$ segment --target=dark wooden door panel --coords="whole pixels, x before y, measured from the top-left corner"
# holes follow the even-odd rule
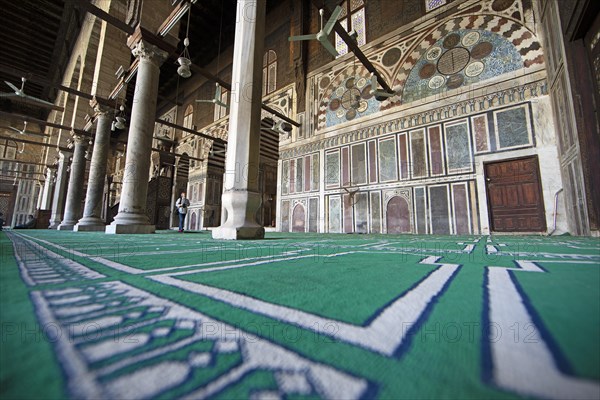
[[[486,185],[492,230],[498,232],[530,232],[546,230],[545,213],[539,175],[539,170],[537,157],[528,157],[528,158],[490,163],[485,165]]]

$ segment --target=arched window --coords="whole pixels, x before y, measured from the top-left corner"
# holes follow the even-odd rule
[[[276,90],[277,60],[276,52],[272,50],[268,50],[264,55],[263,60],[263,96],[270,94]]]
[[[185,110],[183,121],[183,126],[188,129],[192,129],[193,123],[193,106],[191,103]]]
[[[342,11],[338,19],[341,25],[348,31],[355,30],[357,34],[357,42],[359,46],[366,44],[365,0],[348,0],[341,3]],[[345,42],[341,39],[337,33],[335,34],[336,42],[336,50],[339,54],[341,56],[348,53],[348,48]]]

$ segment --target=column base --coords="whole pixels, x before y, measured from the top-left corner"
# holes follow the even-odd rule
[[[148,234],[155,233],[156,228],[154,225],[142,224],[122,224],[113,222],[113,223],[105,227],[106,234]]]
[[[61,221],[55,221],[51,220],[49,223],[49,225],[48,229],[56,230],[61,223]]]
[[[229,240],[243,240],[260,239],[264,239],[265,231],[263,227],[258,226],[256,227],[241,227],[237,228],[229,227],[219,227],[212,230],[212,239]]]
[[[60,231],[73,231],[75,224],[65,223],[61,223],[56,229]]]
[[[89,225],[82,225],[78,223],[78,224],[74,226],[73,231],[78,232],[90,232],[105,231],[106,227],[107,226],[103,224]]]
[[[258,239],[263,239],[265,232],[264,228],[255,222],[256,210],[260,207],[261,194],[243,190],[233,191],[224,192],[222,197],[223,205],[226,211],[226,218],[223,224],[219,227],[212,230],[212,239],[231,240]]]

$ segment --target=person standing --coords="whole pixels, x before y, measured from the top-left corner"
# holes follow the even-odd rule
[[[190,203],[188,199],[186,197],[186,193],[182,192],[180,198],[176,201],[176,205],[177,211],[179,218],[179,232],[183,232],[184,230],[184,223],[187,212],[187,208],[189,207]]]

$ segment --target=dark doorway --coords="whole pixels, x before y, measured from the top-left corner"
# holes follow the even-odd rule
[[[534,156],[525,158],[489,163],[484,166],[490,218],[491,230],[497,232],[540,232],[546,230],[545,211],[540,181],[538,158]]]

